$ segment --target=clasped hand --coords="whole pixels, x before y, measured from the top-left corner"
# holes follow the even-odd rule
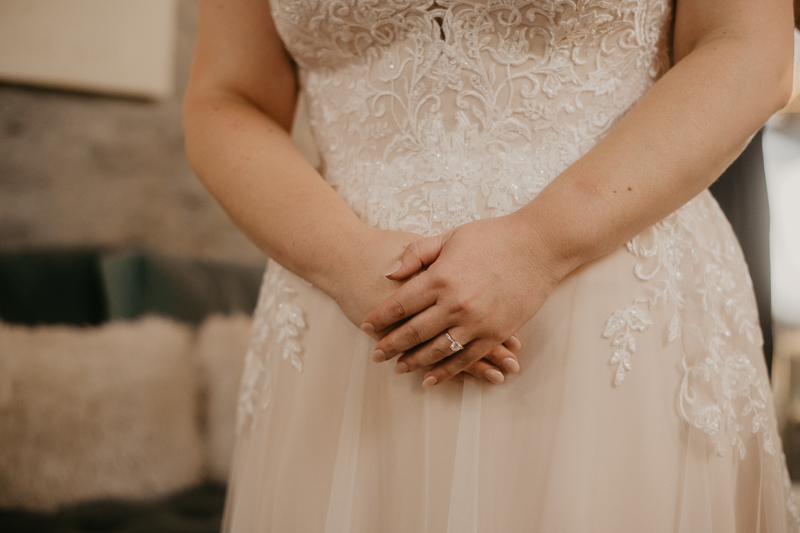
[[[515,358],[508,359],[506,351],[520,347],[514,335],[542,306],[558,281],[555,270],[549,267],[545,250],[536,248],[524,223],[515,214],[465,224],[445,234],[413,241],[405,248],[395,271],[386,277],[392,280],[408,280],[391,295],[366,315],[361,329],[370,334],[387,332],[377,344],[372,358],[378,362],[390,360],[400,355],[395,364],[395,373],[405,373],[430,366],[423,379],[423,387],[429,387],[447,380],[476,364],[491,353],[506,371],[515,372],[519,369]],[[454,352],[445,333],[463,345],[465,349]]]

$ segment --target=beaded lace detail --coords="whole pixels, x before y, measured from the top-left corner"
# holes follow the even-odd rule
[[[531,200],[555,177],[600,139],[668,67],[669,3],[665,0],[497,0],[484,2],[397,0],[272,0],[273,12],[278,30],[297,63],[326,177],[365,222],[386,229],[397,229],[432,235],[482,217],[508,214]]]

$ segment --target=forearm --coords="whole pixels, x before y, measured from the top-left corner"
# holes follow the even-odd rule
[[[188,94],[185,106],[185,122],[187,154],[198,176],[246,235],[270,257],[327,292],[331,289],[333,275],[331,268],[347,269],[358,248],[365,244],[358,240],[368,231],[345,202],[304,158],[284,129],[249,102],[232,97],[197,95]]]
[[[583,263],[609,252],[677,209],[710,185],[735,158],[751,136],[769,116],[783,106],[791,88],[791,47],[787,42],[785,57],[777,57],[778,67],[765,67],[763,58],[754,56],[747,40],[723,37],[700,44],[679,62],[645,95],[622,121],[594,148],[559,176],[519,213],[530,233],[531,247],[552,251],[551,264],[558,265],[558,279]]]

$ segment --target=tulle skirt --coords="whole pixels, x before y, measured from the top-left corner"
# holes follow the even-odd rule
[[[645,267],[655,242],[643,237],[638,255],[635,246],[621,248],[574,271],[559,284],[537,315],[521,330],[521,371],[501,384],[450,381],[427,390],[421,387],[422,372],[395,376],[392,363],[375,364],[370,358],[375,342],[348,321],[329,296],[274,263],[269,264],[259,304],[241,392],[237,442],[224,521],[224,532],[416,533],[607,532],[781,532],[798,530],[760,346],[733,327],[715,371],[712,348],[694,349],[690,332],[709,311],[708,295],[683,294],[683,334],[675,333],[676,306],[652,301],[644,289],[658,277]],[[705,210],[710,238],[730,237],[730,228],[707,192],[693,201]],[[630,310],[634,301],[643,314],[638,322],[619,310]],[[737,245],[736,260],[744,267]],[[723,354],[736,354],[733,363]]]

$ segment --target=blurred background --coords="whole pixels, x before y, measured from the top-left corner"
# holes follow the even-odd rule
[[[232,447],[238,382],[248,341],[250,321],[266,259],[238,230],[193,174],[185,158],[180,113],[194,44],[197,9],[196,0],[1,0],[0,5],[0,531],[109,531],[218,532]],[[800,482],[800,114],[785,112],[770,119],[762,138],[770,208],[771,310],[774,334],[773,388],[792,479]],[[294,136],[312,162],[317,160],[300,105]]]
[[[0,5],[0,531],[60,532],[65,531],[219,532],[234,429],[237,390],[254,307],[267,258],[240,233],[192,173],[185,156],[180,112],[195,38],[197,3],[191,0],[1,0]]]
[[[86,246],[111,247],[136,246],[182,256],[232,260],[255,264],[264,262],[263,255],[240,234],[192,173],[184,155],[181,104],[189,73],[196,21],[196,2],[168,0],[116,1],[110,2],[81,0],[43,1],[4,0],[0,5],[0,79],[6,83],[0,89],[0,245],[4,250],[39,247]]]

